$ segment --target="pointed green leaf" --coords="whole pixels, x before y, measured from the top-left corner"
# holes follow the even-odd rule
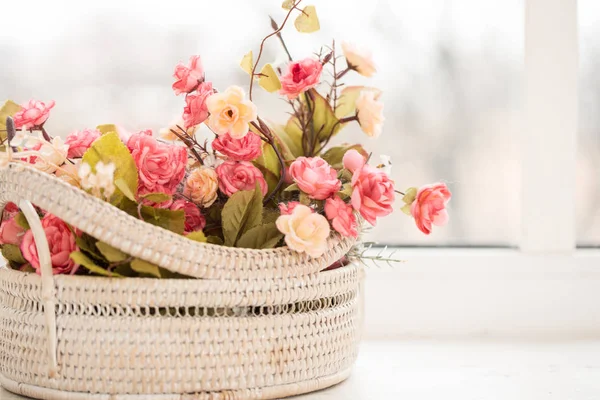
[[[118,133],[118,129],[116,125],[114,124],[101,124],[103,125],[99,125],[95,128],[99,131],[104,135],[105,134],[113,132]]]
[[[286,10],[291,10],[292,8],[295,4],[295,0],[284,0],[282,4],[282,8]]]
[[[407,189],[402,199],[407,205],[411,205],[414,201],[416,198],[417,193],[418,189],[414,187],[410,187],[412,188]]]
[[[16,103],[11,100],[7,100],[0,108],[0,137],[3,141],[7,137],[6,128],[6,121],[7,117],[11,116],[11,117],[15,115],[18,111],[20,111],[22,107]]]
[[[119,179],[115,179],[114,184],[116,188],[120,190],[123,194],[124,196],[133,201],[136,201],[135,196],[129,187],[126,181],[122,178],[117,178]]]
[[[95,245],[102,255],[105,257],[107,261],[112,263],[122,261],[128,258],[127,254],[111,246],[106,243],[98,241]]]
[[[153,276],[154,277],[161,278],[161,272],[158,266],[143,260],[139,259],[134,259],[131,263],[131,268],[135,271],[140,274]]]
[[[410,216],[412,216],[411,209],[411,205],[407,204],[402,207],[401,206],[401,211],[407,215]]]
[[[260,169],[263,174],[268,185],[268,193],[272,192],[278,183],[281,172],[281,167],[277,156],[272,146],[266,142],[262,142],[262,151],[260,156],[253,161],[254,165]]]
[[[137,193],[138,181],[138,174],[135,162],[128,149],[122,142],[116,132],[112,132],[103,135],[93,143],[91,147],[84,153],[82,161],[88,163],[95,172],[95,165],[100,161],[106,164],[110,163],[114,163],[116,168],[114,176],[115,182],[121,179],[125,181],[119,184],[125,186],[129,189],[130,194],[134,198]],[[116,205],[120,203],[124,196],[126,197],[121,189],[117,187],[113,196],[112,195],[111,203]]]
[[[302,139],[303,133],[298,120],[294,115],[288,121],[286,125],[281,129],[277,131],[277,136],[286,144],[295,159],[296,158],[305,155],[302,145]]]
[[[139,196],[139,197],[154,203],[162,203],[164,202],[172,199],[172,196],[168,194],[164,193],[156,192],[158,193],[150,193],[143,195]]]
[[[272,223],[270,222],[275,222],[280,215],[280,213],[281,212],[270,209],[265,208],[263,211],[262,223],[265,224]]]
[[[207,242],[213,244],[222,245],[224,244],[223,240],[220,237],[212,235],[207,237]]]
[[[256,249],[267,249],[275,247],[284,235],[277,229],[275,222],[265,224],[262,224],[250,229],[240,237],[236,244],[236,247]]]
[[[315,7],[311,5],[305,7],[295,20],[294,24],[296,28],[299,32],[306,33],[310,33],[318,31],[320,28],[320,24],[317,15]]]
[[[85,268],[94,274],[109,277],[122,277],[119,273],[111,272],[104,268],[96,264],[88,257],[83,253],[79,251],[75,251],[70,254],[70,258],[77,264]]]
[[[27,230],[30,229],[29,223],[28,222],[25,216],[22,212],[18,212],[20,213],[16,214],[15,219],[16,224],[22,228]]]
[[[191,232],[185,236],[187,237],[187,238],[194,241],[201,242],[207,242],[207,238],[203,232],[201,231],[193,231],[195,232]]]
[[[142,218],[144,221],[156,226],[159,226],[163,228],[179,234],[183,234],[185,225],[185,215],[183,210],[173,210],[158,208],[147,206],[141,206],[138,214],[138,204],[126,198],[124,198],[120,205],[121,209],[134,217],[139,218],[139,213],[141,213]]]
[[[350,198],[352,194],[353,189],[351,183],[349,182],[343,184],[341,190],[337,193],[342,199],[346,200]]]
[[[290,185],[284,190],[285,192],[298,191],[300,190],[297,184],[295,183],[294,183]]]
[[[259,81],[258,82],[261,87],[267,91],[271,93],[277,91],[281,88],[281,83],[278,77],[271,64],[265,64],[262,69],[260,73]]]
[[[241,68],[247,73],[250,74],[252,73],[253,65],[253,55],[252,51],[249,51],[242,59],[240,63]]]
[[[310,100],[313,112],[313,117],[312,121],[314,132],[318,136],[320,141],[324,141],[328,139],[328,137],[333,136],[342,128],[343,124],[340,123],[328,101],[314,89],[310,89]]]
[[[225,246],[234,246],[240,236],[251,228],[258,225],[262,222],[262,195],[258,187],[253,191],[240,191],[233,194],[224,205],[222,212],[222,224]]]
[[[9,261],[14,262],[20,264],[25,264],[28,262],[24,258],[20,249],[19,246],[10,244],[3,244],[1,247],[2,256]]]

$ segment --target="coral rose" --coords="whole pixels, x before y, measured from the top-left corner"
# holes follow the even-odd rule
[[[40,220],[49,244],[53,274],[74,274],[77,270],[79,266],[69,257],[72,252],[79,250],[74,235],[65,222],[51,214],[47,214]],[[35,244],[32,231],[28,230],[24,236],[20,248],[24,258],[35,268],[37,273],[41,273],[38,253]]]
[[[178,63],[175,68],[173,76],[177,80],[173,83],[172,87],[176,95],[184,93],[189,93],[196,89],[200,83],[204,81],[204,71],[200,57],[201,56],[195,55],[195,56],[190,57],[189,67],[182,63]]]
[[[184,122],[185,129],[195,126],[203,122],[208,118],[209,114],[206,102],[208,98],[214,94],[214,91],[211,82],[202,82],[197,90],[197,94],[186,96],[185,100],[186,102],[182,118]]]
[[[312,58],[307,58],[297,62],[293,62],[289,64],[287,73],[280,78],[282,88],[281,88],[279,94],[287,96],[288,99],[294,99],[304,92],[318,85],[323,66],[320,61]]]
[[[257,182],[259,185],[263,196],[266,195],[268,187],[263,175],[261,171],[251,163],[246,161],[242,161],[238,162],[229,160],[223,163],[216,168],[216,171],[219,178],[219,188],[225,195],[230,196],[237,191],[254,190]]]
[[[424,234],[430,234],[433,225],[442,226],[448,222],[449,216],[445,206],[451,198],[451,194],[447,186],[443,183],[435,183],[421,187],[418,191],[415,199],[410,208],[411,213],[415,220],[417,226]]]
[[[371,77],[376,71],[376,67],[374,63],[370,52],[361,50],[351,44],[346,42],[342,42],[341,46],[345,57],[347,61],[348,67],[356,71],[361,75],[367,77]]]
[[[212,143],[213,149],[221,153],[235,161],[251,161],[257,158],[262,152],[262,141],[258,135],[252,132],[248,132],[244,137],[240,139],[234,138],[228,133],[218,136]]]
[[[26,104],[22,105],[22,109],[13,116],[14,123],[16,129],[30,129],[41,126],[45,123],[49,116],[50,111],[56,103],[52,100],[46,103],[32,99]]]
[[[188,197],[196,204],[202,207],[210,207],[217,198],[218,184],[218,176],[215,169],[203,167],[192,170],[186,181],[184,188],[184,195]]]
[[[173,194],[177,186],[182,180],[184,176],[187,159],[187,152],[185,147],[160,143],[152,137],[144,134],[133,134],[128,141],[127,145],[137,166],[139,177],[138,191],[143,194],[152,193],[162,193]]]
[[[82,157],[86,150],[90,148],[93,142],[101,136],[101,132],[95,129],[84,129],[86,130],[78,131],[74,132],[67,136],[65,140],[65,144],[69,146],[68,155],[69,158],[78,158]]]
[[[170,207],[171,210],[183,210],[185,215],[185,233],[197,231],[204,229],[206,222],[205,218],[202,214],[199,208],[193,203],[182,199],[178,199],[173,201]]]
[[[373,91],[367,90],[363,90],[360,94],[356,101],[356,106],[358,121],[364,133],[371,137],[377,137],[381,134],[383,123],[385,119],[383,115],[383,103],[378,101],[379,94]]]
[[[12,219],[4,220],[0,225],[0,244],[7,244],[18,245],[22,242],[25,229],[18,225],[15,217],[10,218]]]
[[[341,183],[337,176],[337,171],[329,165],[326,161],[319,157],[314,157],[310,158],[304,157],[299,157],[290,165],[289,172],[300,189],[310,197],[317,200],[324,200],[341,189]]]
[[[330,225],[326,218],[322,215],[313,212],[313,210],[305,205],[299,204],[293,210],[292,214],[279,216],[276,222],[277,227],[285,236],[285,241],[289,248],[301,253],[304,252],[313,257],[320,257],[327,249],[327,239],[330,234]]]
[[[394,187],[393,183],[385,172],[381,170],[365,164],[361,169],[354,171],[351,183],[353,189],[351,197],[351,202],[354,209],[360,212],[361,216],[372,225],[376,225],[376,218],[388,215],[392,212],[392,205],[395,199]]]
[[[331,222],[332,227],[343,236],[348,237],[357,237],[358,234],[356,217],[353,211],[352,206],[346,203],[338,196],[334,196],[327,199],[324,207],[326,216]]]
[[[249,123],[257,120],[257,107],[250,101],[244,99],[244,93],[243,89],[237,86],[230,86],[224,92],[214,94],[207,99],[206,103],[210,116],[208,122],[209,126],[219,135],[228,133],[235,138],[240,138],[246,135],[249,129]]]

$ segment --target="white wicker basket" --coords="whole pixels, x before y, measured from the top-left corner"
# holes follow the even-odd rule
[[[13,392],[41,399],[272,399],[309,392],[331,386],[346,378],[356,357],[362,322],[362,269],[355,265],[319,272],[348,252],[354,241],[331,237],[329,251],[320,259],[312,259],[284,248],[269,250],[236,249],[194,242],[139,220],[51,176],[19,164],[12,164],[0,172],[0,207],[10,200],[20,206],[32,228],[42,267],[41,276],[0,268],[0,385]],[[85,232],[125,252],[177,272],[204,279],[170,280],[52,275],[47,242],[32,203],[54,214]]]

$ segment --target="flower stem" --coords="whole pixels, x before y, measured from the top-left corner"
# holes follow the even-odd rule
[[[193,143],[187,137],[182,135],[174,130],[175,129],[170,129],[170,131],[182,141],[189,149],[195,158],[199,161],[201,165],[204,165],[203,161],[200,155],[196,150]]]
[[[51,138],[43,126],[41,126],[41,131],[43,136],[46,141],[50,142],[52,140]]]
[[[258,116],[258,125],[255,121],[251,123],[257,130],[263,134],[261,137],[262,140],[270,144],[274,151],[278,159],[280,166],[280,173],[279,180],[276,186],[270,194],[264,199],[263,204],[268,203],[275,195],[281,187],[283,185],[285,173],[285,168],[286,168],[284,159],[276,145],[274,137],[267,125]]]
[[[335,79],[340,79],[342,77],[351,70],[354,69],[349,66],[344,70],[340,71],[335,77]]]

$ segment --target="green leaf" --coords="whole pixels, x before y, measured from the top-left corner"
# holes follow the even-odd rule
[[[256,167],[260,169],[263,174],[268,185],[268,193],[272,192],[276,186],[280,178],[281,168],[278,158],[272,146],[266,142],[262,142],[262,154],[256,159],[253,162]]]
[[[94,171],[96,165],[100,160],[104,163],[114,163],[116,168],[114,176],[115,184],[122,179],[124,182],[119,185],[126,186],[129,190],[129,195],[133,194],[133,199],[137,193],[138,181],[138,174],[135,162],[129,151],[119,138],[117,132],[112,132],[105,134],[95,141],[89,149],[84,153],[82,161],[88,163]],[[111,203],[116,205],[120,203],[125,196],[123,191],[117,186],[115,193],[112,197]]]
[[[337,107],[335,111],[335,115],[340,119],[345,117],[352,116],[356,115],[356,101],[360,94],[363,90],[370,91],[374,91],[376,94],[376,98],[380,96],[381,90],[372,87],[358,86],[349,86],[344,88],[341,92],[337,102]]]
[[[401,208],[401,210],[402,212],[409,216],[412,216],[411,209],[411,205],[407,204]]]
[[[341,190],[337,193],[341,198],[345,200],[351,197],[353,189],[352,186],[353,185],[349,182],[343,184]]]
[[[339,146],[336,146],[331,148],[320,156],[325,160],[334,168],[339,170],[339,169],[343,168],[342,160],[346,152],[353,149],[358,151],[362,155],[366,158],[368,157],[368,154],[361,144],[348,144],[346,143]]]
[[[76,243],[80,250],[84,252],[88,256],[101,263],[106,261],[105,257],[101,254],[96,246],[97,240],[91,236],[86,234],[82,234],[79,236],[75,234],[75,239]]]
[[[311,5],[305,7],[295,20],[294,24],[296,28],[299,32],[306,33],[310,33],[318,31],[320,28],[320,24],[317,15],[315,7]]]
[[[303,133],[298,120],[294,115],[288,121],[286,125],[281,129],[277,130],[277,135],[286,145],[292,154],[294,159],[301,156],[305,156],[302,144],[302,139]]]
[[[183,234],[185,225],[185,215],[183,210],[171,210],[146,206],[140,206],[136,203],[124,197],[120,205],[121,209],[134,217],[139,218],[138,211],[138,207],[140,207],[139,213],[141,213],[142,219],[146,222],[163,228],[179,234]]]
[[[342,180],[343,181],[351,181],[353,175],[348,169],[342,168],[344,169],[339,170],[338,175],[338,179]]]
[[[207,237],[207,243],[215,244],[218,245],[222,245],[224,244],[223,240],[220,237],[212,235]]]
[[[9,244],[3,244],[1,247],[2,256],[9,261],[14,262],[20,264],[25,264],[28,262],[24,258],[19,247],[20,246]]]
[[[0,137],[3,141],[7,137],[6,126],[6,121],[7,117],[11,116],[11,117],[15,115],[18,111],[20,111],[22,107],[18,104],[11,100],[7,100],[0,108]]]
[[[418,189],[414,187],[410,187],[412,188],[407,189],[402,199],[407,205],[410,205],[415,201]]]
[[[128,258],[127,254],[111,246],[106,243],[98,241],[95,245],[102,255],[105,257],[107,261],[112,263],[122,261]]]
[[[224,205],[222,212],[222,224],[224,239],[225,246],[234,246],[240,236],[247,231],[255,226],[261,224],[262,220],[262,195],[258,185],[254,191],[239,191],[233,194]]]
[[[119,273],[111,272],[104,268],[96,264],[88,257],[83,253],[79,251],[75,251],[70,254],[70,258],[76,263],[82,266],[94,274],[103,276],[112,277],[123,277]]]
[[[95,128],[100,131],[103,135],[106,134],[113,132],[118,133],[118,129],[116,125],[114,124],[104,124],[96,126],[98,127]]]
[[[285,192],[298,191],[300,190],[297,184],[295,183],[294,183],[290,185],[284,190]]]
[[[164,193],[156,192],[158,193],[150,193],[143,195],[139,196],[139,197],[154,203],[161,203],[172,199],[172,196],[168,194]]]
[[[115,187],[121,191],[125,197],[127,197],[129,200],[136,201],[135,195],[133,193],[129,187],[126,181],[122,178],[117,178],[114,182]]]
[[[25,216],[22,212],[18,212],[20,213],[16,214],[15,219],[16,224],[20,227],[27,230],[30,229],[30,226]]]
[[[149,275],[154,277],[161,278],[161,272],[158,266],[143,260],[139,259],[134,259],[130,264],[132,269],[138,273],[144,275]]]
[[[205,235],[202,231],[193,231],[195,232],[191,232],[185,236],[187,237],[187,238],[194,241],[201,242],[207,242],[207,239]]]
[[[304,205],[309,206],[311,202],[311,200],[306,193],[302,192],[300,192],[299,197],[299,202]]]
[[[275,222],[270,222],[272,223],[263,224],[256,226],[250,229],[240,237],[236,244],[236,247],[256,249],[267,249],[275,247],[284,235],[277,229]]]
[[[281,88],[281,83],[278,77],[271,64],[265,64],[260,72],[260,76],[258,82],[261,87],[267,91],[271,93],[277,91]]]
[[[280,215],[280,212],[275,210],[265,208],[263,211],[262,224],[267,224],[272,222],[274,223]]]
[[[240,67],[247,73],[250,74],[252,73],[253,65],[253,55],[252,51],[249,51],[242,59],[240,63]]]
[[[320,141],[326,141],[330,136],[334,136],[342,128],[343,124],[339,123],[339,120],[336,116],[329,102],[314,89],[309,90],[311,100],[309,100],[312,106],[313,114],[312,122],[314,131]]]
[[[295,0],[284,0],[282,4],[282,8],[286,10],[291,10],[295,3]]]

